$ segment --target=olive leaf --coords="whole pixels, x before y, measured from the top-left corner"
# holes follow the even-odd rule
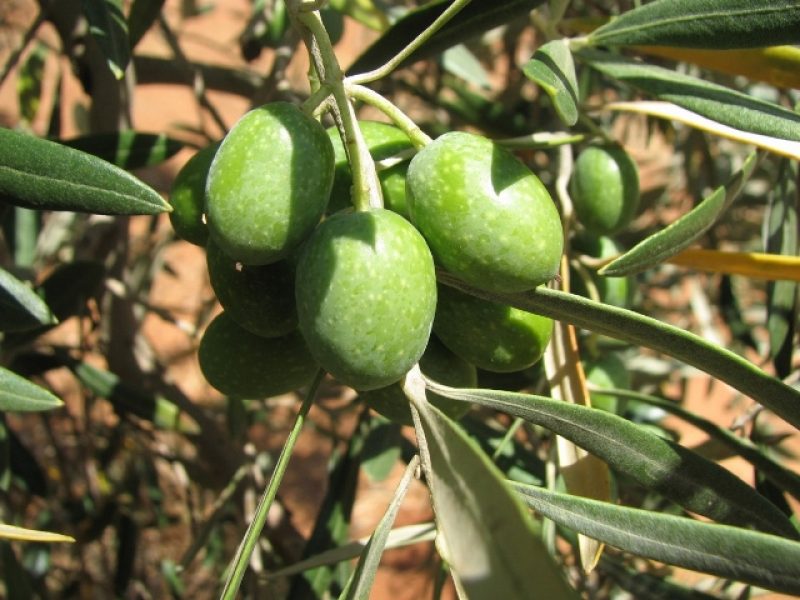
[[[599,274],[607,276],[623,276],[633,274],[652,267],[675,255],[688,246],[708,230],[729,207],[739,194],[759,163],[763,155],[752,152],[747,158],[742,166],[725,185],[721,186],[691,210],[665,228],[649,236],[627,252],[599,270]]]
[[[167,160],[183,148],[184,144],[163,134],[150,134],[133,131],[94,134],[66,140],[59,140],[60,144],[91,154],[123,169],[128,170],[157,165]]]
[[[89,26],[89,31],[97,43],[104,55],[111,71],[117,79],[122,79],[130,57],[130,47],[127,24],[123,13],[121,0],[81,0],[81,4]]]
[[[29,208],[52,210],[64,210],[105,214],[156,214],[170,210],[169,206],[156,191],[123,170],[101,159],[57,143],[5,129],[0,129],[0,195],[9,203]]]
[[[7,369],[0,367],[0,411],[44,411],[60,407],[64,404],[60,399],[50,392]]]
[[[165,0],[133,0],[130,9],[127,22],[130,49],[133,50],[144,35],[150,28],[157,19],[165,3]]]
[[[28,529],[11,525],[0,523],[0,539],[25,541],[42,543],[61,542],[75,542],[75,539],[69,536],[51,532]]]
[[[568,126],[574,125],[578,119],[578,87],[573,58],[568,43],[564,40],[554,40],[540,47],[531,59],[523,67],[524,74],[530,79],[538,84],[549,96],[561,121]]]
[[[57,320],[47,305],[37,293],[27,285],[3,269],[0,269],[0,331],[23,331],[47,325],[55,324]]]
[[[491,293],[469,286],[449,273],[438,271],[437,276],[439,281],[473,295],[509,305],[555,319],[563,320],[579,327],[641,346],[654,349],[698,368],[723,381],[759,402],[796,427],[800,427],[800,391],[769,375],[745,359],[688,331],[672,326],[636,312],[600,303],[575,295],[553,290],[540,286],[528,292],[512,294]]]
[[[463,44],[459,44],[444,51],[442,58],[442,65],[446,71],[461,78],[472,85],[486,89],[491,87],[489,76],[486,70],[474,54]]]
[[[796,538],[800,536],[792,524],[780,510],[740,479],[722,467],[677,444],[658,436],[623,418],[611,413],[535,395],[492,390],[452,388],[428,381],[429,390],[452,399],[471,402],[521,418],[548,429],[578,445],[646,488],[654,490],[688,510],[720,522],[756,528],[769,533]]]
[[[468,4],[425,43],[403,62],[401,66],[406,66],[415,62],[438,54],[451,47],[475,37],[484,32],[522,17],[544,2],[544,0],[496,0],[491,2],[472,2]],[[434,0],[408,13],[385,31],[383,35],[355,60],[348,70],[348,74],[358,74],[378,68],[406,47],[443,13],[451,3],[451,0]]]
[[[524,484],[511,483],[513,487],[530,507],[557,523],[626,551],[669,564],[707,573],[790,594],[800,594],[800,543],[771,535],[724,525],[712,524],[647,510],[630,508],[564,494]]]
[[[750,0],[657,0],[627,12],[591,33],[588,37],[588,43],[598,46],[652,45],[726,49],[759,47],[800,43],[800,0],[771,0],[767,2],[754,2]]]
[[[626,83],[646,93],[679,106],[717,122],[741,130],[787,140],[800,141],[800,115],[773,103],[767,102],[729,88],[661,67],[642,63],[632,59],[584,47],[576,55],[591,67],[610,77]]]

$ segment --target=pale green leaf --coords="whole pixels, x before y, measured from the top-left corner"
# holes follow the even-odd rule
[[[523,484],[513,484],[528,505],[538,512],[559,524],[639,556],[785,593],[800,594],[800,543],[771,535],[724,525],[706,523],[651,511],[624,507],[559,493]]]
[[[33,289],[3,269],[0,269],[0,331],[8,332],[13,331],[22,331],[56,323],[57,320],[45,302]]]
[[[677,254],[690,245],[712,226],[729,207],[736,198],[760,161],[760,156],[753,151],[742,166],[725,185],[721,186],[691,210],[665,228],[651,235],[624,254],[602,268],[599,273],[606,276],[623,276],[636,273],[652,267]]]
[[[64,404],[60,399],[50,392],[7,369],[0,367],[0,411],[44,411],[60,407]]]
[[[573,126],[578,121],[578,86],[572,54],[566,40],[554,40],[540,47],[531,59],[523,67],[523,72],[527,77],[535,82],[548,94],[559,117],[566,126]]]
[[[488,73],[481,63],[469,49],[462,43],[444,51],[442,58],[442,64],[445,70],[458,77],[475,86],[487,89],[491,86]]]

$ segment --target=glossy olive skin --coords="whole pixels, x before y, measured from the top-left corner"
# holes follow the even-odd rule
[[[436,286],[433,260],[424,240],[413,226],[397,214],[383,208],[364,212],[338,213],[322,223],[303,247],[296,272],[296,295],[299,325],[313,355],[323,368],[343,383],[359,390],[376,389],[397,381],[418,361],[428,342],[436,304]]]
[[[587,361],[584,367],[587,382],[599,388],[624,389],[630,389],[631,385],[630,373],[622,360],[616,353],[606,353],[602,357]],[[602,410],[616,413],[618,409],[618,398],[612,395],[591,393],[591,405]]]
[[[419,362],[422,373],[437,382],[453,387],[468,388],[477,388],[477,369],[448,350],[435,336],[431,336],[427,347]],[[409,402],[398,382],[386,387],[361,393],[360,396],[370,407],[389,419],[403,425],[413,425]],[[450,399],[431,392],[427,392],[428,400],[453,420],[459,420],[472,407],[469,403]]]
[[[371,155],[376,162],[393,157],[400,153],[413,149],[412,143],[402,130],[390,124],[374,121],[359,121],[359,126]],[[353,182],[349,163],[337,127],[330,127],[327,131],[333,145],[335,158],[335,173],[328,210],[331,214],[351,206],[351,190]],[[405,175],[410,158],[385,169],[378,169],[378,178],[380,182],[384,201],[384,207],[408,218],[405,196]]]
[[[548,192],[536,175],[508,151],[481,136],[460,132],[451,132],[441,136],[420,151],[412,160],[407,173],[407,199],[411,220],[423,234],[439,264],[473,286],[496,292],[516,292],[528,290],[551,279],[556,275],[563,248],[563,234],[559,214]]]
[[[206,211],[210,235],[225,253],[244,264],[260,265],[275,262],[286,257],[309,235],[325,212],[333,178],[333,149],[324,128],[315,120],[301,112],[294,104],[275,102],[250,111],[239,120],[223,141],[210,167],[206,190]]]
[[[283,260],[267,265],[243,265],[227,256],[213,240],[209,240],[206,248],[209,279],[218,300],[227,314],[241,326],[251,332],[264,337],[279,337],[287,334],[297,328],[297,315],[294,297],[294,265],[288,260]]]
[[[633,160],[622,147],[616,144],[589,146],[580,153],[575,163],[569,187],[576,216],[579,222],[590,232],[597,235],[608,235],[620,231],[628,226],[638,211],[640,197],[638,168]]]
[[[286,336],[275,338],[264,338],[242,328],[224,312],[214,319],[204,333],[198,351],[198,358],[201,369],[208,382],[222,393],[231,396],[250,399],[263,398],[283,394],[309,384],[318,370],[317,364],[311,356],[303,338],[296,330]]]
[[[477,298],[445,286],[440,286],[434,329],[435,333],[452,352],[479,368],[488,371],[503,373],[518,371],[531,366],[541,358],[552,334],[553,323],[551,319],[504,305]]]
[[[588,274],[597,290],[600,302],[623,308],[629,307],[632,301],[634,290],[633,282],[630,277],[609,277],[600,275],[592,269]],[[589,233],[574,237],[571,247],[578,252],[594,258],[609,258],[623,253],[621,246],[612,238],[605,236],[594,236]],[[589,291],[583,278],[576,270],[571,270],[570,281],[571,291],[582,296],[589,297]]]
[[[215,143],[199,151],[191,158],[185,164],[178,173],[173,183],[170,194],[169,201],[173,209],[169,216],[170,222],[178,237],[193,244],[204,247],[208,238],[208,228],[203,219],[205,204],[205,189],[209,169],[220,143]]]

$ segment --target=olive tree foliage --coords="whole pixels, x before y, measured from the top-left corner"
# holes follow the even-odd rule
[[[785,446],[800,425],[797,343],[800,19],[799,0],[548,0],[385,2],[254,0],[234,50],[249,62],[268,52],[274,58],[267,73],[196,62],[186,56],[164,0],[39,0],[37,16],[0,71],[0,82],[17,81],[20,121],[0,130],[0,298],[0,562],[7,597],[66,596],[81,570],[62,565],[111,527],[117,552],[105,588],[120,597],[132,591],[143,538],[129,498],[147,494],[159,520],[161,490],[147,457],[164,452],[152,436],[168,435],[181,469],[204,474],[186,484],[197,493],[213,489],[214,501],[182,555],[159,555],[160,585],[174,596],[188,595],[201,558],[212,573],[206,595],[233,597],[367,598],[385,549],[433,542],[433,594],[451,585],[464,598],[611,597],[625,591],[637,597],[708,597],[707,592],[747,594],[747,587],[800,595],[799,472]],[[226,398],[226,412],[201,408],[136,351],[143,321],[149,313],[176,324],[175,316],[147,301],[165,246],[182,239],[207,251],[209,277],[224,314],[212,320],[206,311],[191,328],[204,375]],[[32,412],[39,412],[54,449],[69,420],[48,376],[64,371],[81,385],[87,405],[106,400],[118,419],[86,448],[86,460],[109,484],[81,502],[44,476],[43,454],[32,450]],[[301,431],[313,421],[312,407],[354,416],[346,438],[336,437],[310,537],[265,527]],[[129,110],[138,86],[156,82],[190,86],[209,126],[206,132],[137,131]],[[65,140],[58,105],[43,136],[29,128],[41,100],[48,52],[64,57],[91,100],[83,134]],[[355,541],[349,531],[359,474],[384,483],[397,462],[405,467],[390,504],[369,538]],[[271,397],[294,391],[301,402],[280,453],[245,453],[245,426],[271,419]],[[735,404],[707,413],[688,407],[695,374],[726,385]],[[432,521],[398,528],[395,519],[414,478],[430,493]],[[198,150],[168,190],[155,189],[139,176],[191,145]],[[128,226],[135,217],[153,230],[168,218],[175,233],[144,257],[131,248]],[[336,44],[353,26],[373,30],[375,41],[350,64],[340,64]],[[74,318],[100,332],[99,339],[70,347],[46,335]],[[234,125],[223,120],[208,90],[246,97],[252,108]],[[286,68],[297,52],[309,54],[308,86],[292,87]],[[141,52],[139,42],[147,32],[159,34],[173,53],[169,60]],[[658,182],[647,169],[658,153],[670,153],[669,176]],[[702,573],[701,590],[672,577],[672,566]],[[690,448],[679,439],[688,426],[703,431],[709,442]],[[260,481],[260,501],[244,513],[241,490]],[[39,44],[37,34],[46,23],[59,34],[58,50]],[[326,409],[322,390],[345,391],[346,407]],[[98,225],[107,228],[102,241],[87,249],[85,232]],[[190,20],[208,7],[183,1],[181,19]],[[746,465],[739,476],[719,464],[734,455]],[[130,444],[145,444],[153,454],[131,452]]]

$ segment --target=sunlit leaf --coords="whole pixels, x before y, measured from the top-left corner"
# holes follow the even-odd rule
[[[773,103],[767,102],[726,87],[655,65],[646,64],[621,56],[585,48],[577,55],[593,68],[610,77],[626,83],[661,100],[668,101],[717,122],[737,129],[787,140],[800,141],[800,115]]]
[[[629,11],[593,32],[588,39],[589,43],[600,46],[655,45],[706,48],[743,48],[800,43],[800,0],[772,0],[768,2],[747,0],[657,0]]]
[[[126,172],[105,161],[80,151],[46,140],[5,129],[0,129],[0,194],[7,202],[29,208],[110,214],[156,214],[170,210],[169,206],[156,191]]]
[[[800,257],[774,254],[739,252],[704,249],[687,249],[668,259],[669,263],[676,265],[719,273],[744,276],[757,279],[773,280],[800,281]]]
[[[81,0],[81,4],[89,25],[89,31],[97,43],[106,58],[108,66],[117,79],[122,79],[130,57],[130,45],[128,37],[127,23],[123,13],[121,0]]]
[[[3,269],[0,269],[0,331],[22,331],[36,328],[42,326],[56,323],[57,320],[45,302],[33,289]]]
[[[483,66],[474,54],[462,43],[444,51],[442,58],[442,64],[445,70],[461,78],[467,82],[475,86],[488,89],[490,86],[489,75]]]
[[[0,367],[0,411],[45,411],[60,407],[64,404],[60,399],[50,392],[7,369]]]
[[[562,525],[604,541],[608,544],[637,555],[670,564],[791,594],[800,594],[800,543],[771,535],[724,525],[706,523],[651,511],[624,507],[554,492],[522,484],[514,484],[514,487],[534,510]]]
[[[652,267],[675,255],[690,245],[711,227],[729,207],[739,194],[760,161],[757,153],[751,153],[742,166],[725,185],[718,188],[690,211],[679,218],[665,228],[649,236],[624,254],[602,268],[598,273],[608,276],[623,276],[633,274]]]
[[[63,542],[74,543],[75,539],[69,536],[51,532],[34,530],[24,528],[0,523],[0,539],[15,540],[32,542],[47,543]]]
[[[563,40],[555,40],[545,44],[538,49],[530,61],[523,66],[523,71],[527,77],[537,83],[549,96],[562,122],[568,126],[574,125],[578,119],[578,87],[572,55],[567,42]]]

